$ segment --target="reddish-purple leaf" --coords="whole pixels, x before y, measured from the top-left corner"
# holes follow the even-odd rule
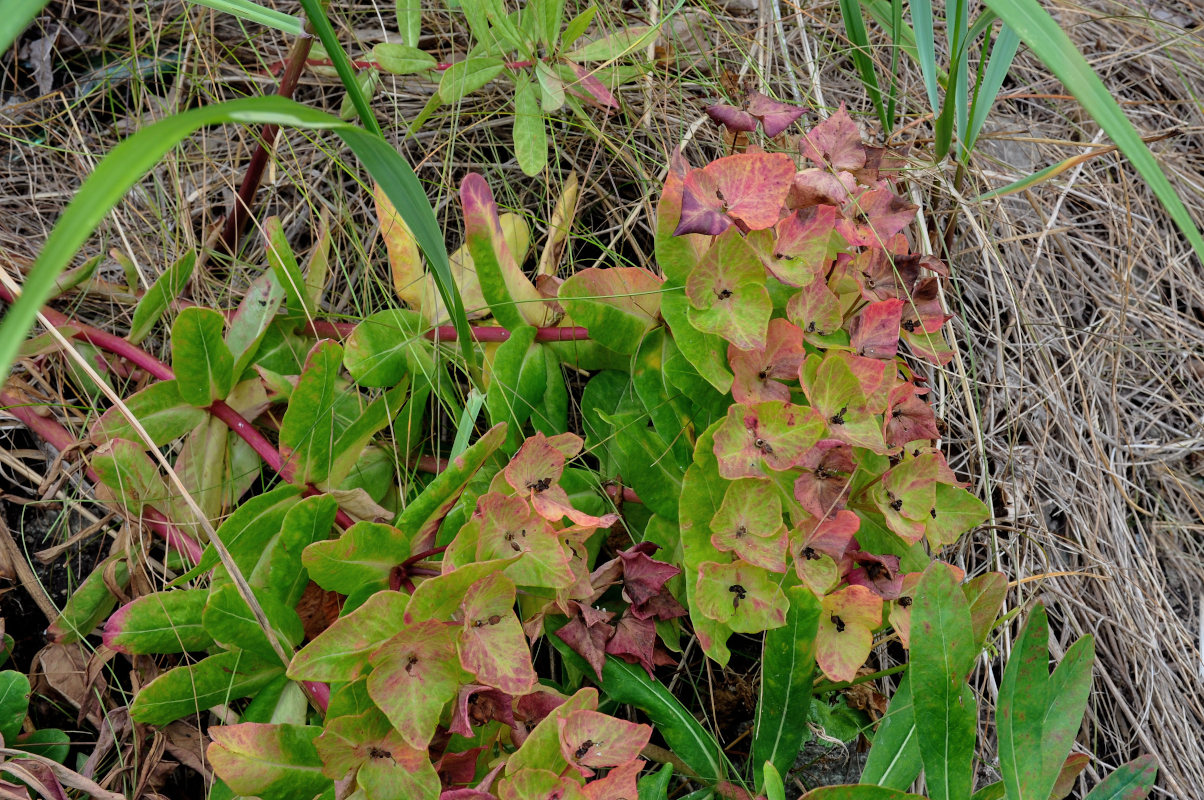
[[[858,354],[864,357],[882,359],[893,359],[897,351],[901,318],[904,300],[895,298],[867,304],[849,325],[851,345]]]
[[[463,621],[459,644],[460,660],[465,669],[476,675],[479,682],[513,695],[523,694],[529,691],[538,680],[531,662],[531,655],[520,624],[513,611],[516,588],[512,580],[501,573],[494,573],[470,586],[460,606]]]
[[[707,107],[705,111],[712,120],[727,127],[729,131],[735,132],[756,130],[758,119],[748,112],[734,106],[722,104],[716,104]]]
[[[874,247],[881,248],[914,220],[917,207],[900,198],[887,188],[878,188],[869,190],[851,199],[844,209],[844,218],[837,222],[837,229],[851,246]]]
[[[796,171],[793,160],[784,153],[750,153],[727,156],[713,161],[704,167],[703,171],[713,178],[717,198],[721,200],[728,216],[746,231],[770,228],[777,222]]]
[[[859,130],[842,103],[838,110],[803,136],[800,142],[801,154],[821,167],[827,167],[835,171],[860,169],[866,164],[866,151],[862,143]]]
[[[446,750],[434,765],[442,786],[463,786],[474,781],[480,756],[487,748],[480,746],[463,751]],[[440,800],[447,800],[448,794],[444,793],[440,795]]]
[[[665,583],[680,573],[680,567],[650,558],[649,553],[655,551],[655,546],[650,543],[643,543],[618,554],[623,570],[623,592],[635,610],[662,598],[666,594]],[[673,605],[680,609],[674,600]],[[675,612],[672,616],[681,616]]]
[[[737,403],[749,404],[773,400],[788,402],[790,398],[789,388],[780,381],[796,379],[805,354],[803,348],[803,333],[798,327],[783,319],[772,319],[769,324],[765,349],[741,350],[730,344],[728,350],[728,360],[735,377],[732,388],[733,397]]]
[[[460,687],[448,731],[470,738],[474,735],[472,726],[480,726],[496,720],[512,728],[517,727],[512,706],[513,697],[489,686],[470,684]]]
[[[726,213],[725,203],[718,197],[716,178],[700,169],[692,169],[684,178],[681,202],[681,217],[674,232],[675,236],[690,234],[704,234],[710,236],[717,236],[732,226],[732,221]]]
[[[862,296],[868,301],[874,301],[906,297],[913,291],[919,278],[920,270],[920,256],[892,255],[889,251],[879,248],[869,248],[854,257],[852,268],[860,272]]]
[[[665,664],[672,665],[674,660],[659,650],[657,646],[659,641],[653,620],[636,618],[629,607],[620,618],[616,626],[614,635],[605,645],[605,653],[619,657],[630,663],[639,663],[652,678],[654,666]]]
[[[825,169],[815,168],[808,168],[797,173],[786,201],[786,207],[793,209],[799,209],[817,205],[827,205],[843,207],[857,186],[856,179],[846,171],[834,174]]]
[[[899,572],[899,557],[891,554],[883,555],[857,550],[846,555],[857,566],[845,575],[848,584],[863,586],[885,599],[892,600],[899,596],[902,586],[902,576]]]
[[[597,622],[591,625],[586,623],[582,617],[576,616],[554,633],[587,662],[594,670],[599,682],[603,681],[601,672],[605,662],[606,644],[615,632],[615,628],[604,622]]]
[[[747,104],[748,114],[760,120],[766,137],[775,138],[805,113],[805,109],[770,98],[757,90],[750,94]]]
[[[816,661],[826,676],[832,681],[852,681],[870,653],[873,640],[872,630],[881,624],[883,599],[862,586],[848,586],[823,598],[816,643]]]
[[[839,578],[838,562],[842,559],[860,525],[860,518],[852,511],[840,510],[831,519],[815,518],[801,522],[791,533],[791,546],[797,574],[818,596],[822,596],[834,586]]]
[[[807,449],[815,445],[821,437],[824,427],[823,421],[815,416],[810,409],[788,403],[774,401],[748,406],[737,403],[729,407],[726,418],[714,434],[714,453],[718,461],[721,476],[730,480],[745,477],[758,478],[764,476],[766,469],[779,471],[791,468]]]
[[[902,645],[906,648],[910,648],[911,612],[915,590],[923,574],[922,572],[914,572],[901,575],[901,585],[899,589],[899,595],[891,604],[888,620],[893,629],[898,633]]]
[[[617,766],[632,761],[649,742],[652,731],[651,726],[632,723],[593,710],[578,710],[558,719],[561,749],[564,758],[583,775],[588,777],[593,775],[592,768]]]
[[[901,328],[908,333],[926,332],[932,334],[937,333],[943,324],[953,316],[945,314],[939,298],[939,283],[937,278],[930,277],[919,281],[910,294],[904,298],[906,302],[902,313]]]
[[[843,509],[847,503],[854,464],[852,448],[843,442],[833,439],[825,439],[805,453],[797,465],[803,470],[794,483],[794,496],[805,510],[818,519],[827,519]]]
[[[904,382],[891,391],[886,417],[885,436],[887,444],[894,446],[903,446],[910,442],[918,440],[935,440],[940,438],[934,413],[930,404],[916,393],[916,388],[913,384]]]

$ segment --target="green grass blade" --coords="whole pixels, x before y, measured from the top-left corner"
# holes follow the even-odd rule
[[[56,277],[67,267],[74,255],[125,193],[171,149],[198,128],[219,123],[270,123],[313,130],[329,130],[338,134],[382,187],[412,230],[436,274],[441,292],[457,317],[457,325],[467,325],[459,295],[452,278],[440,228],[420,183],[406,162],[384,140],[327,114],[277,96],[235,100],[182,112],[143,129],[121,142],[102,160],[61,215],[24,282],[22,295],[9,309],[0,323],[0,371],[7,373],[41,306],[54,290]],[[466,329],[460,340],[467,353],[475,355]]]
[[[331,60],[365,129],[381,137],[382,131],[371,109],[367,98],[357,82],[355,71],[326,16],[320,0],[301,0],[301,4],[311,25]]]
[[[0,17],[0,54],[7,52],[16,38],[47,4],[48,0],[17,0],[13,8],[7,8],[5,14]]]
[[[861,12],[860,0],[839,0],[846,33],[853,47],[852,54],[853,60],[885,131],[889,131],[890,125],[877,76],[870,53],[872,52]]]
[[[249,0],[190,0],[191,2],[252,22],[276,29],[294,36],[305,35],[303,20],[263,6]]]
[[[886,109],[889,124],[885,131],[888,135],[894,130],[899,86],[898,75],[899,54],[902,48],[896,44],[891,47],[891,58],[889,72],[890,83]],[[891,20],[888,29],[893,43],[897,43],[902,37],[902,33],[905,27],[902,16],[902,0],[891,0]]]
[[[939,114],[940,106],[938,94],[937,72],[932,7],[931,0],[913,0],[911,4],[911,13],[916,45],[917,60],[920,66],[931,108],[934,114]]]
[[[968,154],[972,151],[987,116],[993,106],[999,91],[1012,63],[1020,42],[1019,36],[1009,26],[1003,25],[992,46],[983,77],[974,95],[969,121],[964,138],[964,152]]]
[[[963,146],[968,120],[969,91],[968,84],[970,70],[969,65],[969,57],[970,45],[973,41],[968,32],[968,17],[967,0],[956,0],[952,25],[954,32],[951,53],[951,79],[954,84],[952,88],[957,139],[959,147]],[[950,87],[946,87],[945,104],[949,105]]]
[[[1204,260],[1204,238],[1153,155],[1109,91],[1075,47],[1067,35],[1037,0],[984,0],[985,4],[996,13],[1032,50],[1113,140],[1147,182],[1184,236],[1192,245],[1199,259]]]

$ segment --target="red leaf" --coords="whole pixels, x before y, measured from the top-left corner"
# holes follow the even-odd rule
[[[837,221],[837,229],[851,246],[882,247],[910,224],[915,217],[917,206],[910,204],[886,188],[870,189],[852,200],[844,209],[845,218]]]
[[[918,282],[909,296],[904,298],[906,302],[901,319],[901,328],[908,333],[925,332],[932,334],[937,333],[943,324],[953,317],[945,313],[939,298],[939,284],[937,278],[929,277]]]
[[[804,109],[771,98],[755,90],[750,96],[747,103],[748,113],[761,121],[763,130],[766,136],[770,138],[776,137],[805,113]]]
[[[848,201],[857,184],[853,176],[846,172],[834,174],[824,169],[808,168],[797,173],[786,201],[787,208],[799,209],[817,205],[829,205],[842,208]]]
[[[514,728],[516,723],[512,707],[512,697],[504,692],[484,685],[471,684],[460,687],[451,722],[448,728],[450,732],[471,738],[474,734],[472,728],[496,720]]]
[[[554,633],[567,644],[575,652],[587,661],[594,670],[599,682],[603,681],[601,671],[605,661],[605,649],[607,643],[615,631],[614,627],[604,623],[587,626],[580,617],[575,617]]]
[[[701,169],[693,169],[685,176],[681,204],[681,218],[674,232],[675,237],[692,233],[717,236],[731,227],[733,221],[726,215],[724,202],[717,195],[717,185],[713,176],[706,173]]]
[[[803,471],[794,483],[794,495],[803,508],[818,519],[828,519],[845,507],[849,496],[849,486],[854,465],[853,450],[849,445],[834,439],[824,439],[804,455],[798,465]]]
[[[758,121],[753,115],[748,112],[732,106],[723,104],[717,104],[706,107],[705,111],[714,121],[727,127],[729,131],[735,132],[742,131],[752,131],[756,129]]]
[[[881,555],[859,550],[847,554],[848,559],[859,565],[844,576],[849,584],[863,586],[883,598],[893,600],[899,596],[903,585],[902,575],[898,574],[900,558],[895,555]]]
[[[880,359],[893,359],[897,353],[901,317],[904,303],[901,299],[894,298],[868,304],[850,323],[850,338],[853,349],[861,356]]]
[[[866,151],[862,143],[859,130],[842,103],[839,109],[826,120],[816,126],[801,138],[800,147],[803,156],[808,158],[821,167],[827,167],[835,171],[860,169],[866,163]]]
[[[894,298],[905,298],[913,291],[920,274],[920,256],[900,255],[893,256],[887,250],[879,248],[870,248],[854,257],[853,268],[860,272],[862,296],[869,301],[884,300]]]
[[[903,446],[910,442],[920,440],[934,440],[940,438],[934,413],[929,403],[917,395],[913,384],[903,383],[891,392],[891,399],[886,417],[885,436],[887,444],[894,446]]]
[[[729,344],[728,353],[729,363],[735,376],[732,389],[733,397],[737,403],[755,403],[773,400],[788,402],[790,398],[789,388],[780,381],[796,379],[804,357],[802,330],[784,319],[772,319],[769,324],[765,349],[741,350]]]
[[[577,63],[568,60],[569,66],[578,78],[577,84],[571,84],[567,87],[571,92],[575,85],[579,86],[586,91],[583,95],[573,92],[592,104],[605,109],[611,110],[619,108],[619,103],[611,91],[595,77],[592,71]]]
[[[777,239],[772,258],[766,262],[767,268],[780,280],[787,284],[800,287],[809,285],[817,278],[821,278],[832,265],[839,247],[839,239],[835,232],[836,210],[833,206],[823,205],[795,211],[776,225]]]
[[[652,678],[655,664],[657,636],[655,626],[652,620],[635,618],[629,608],[620,618],[616,626],[614,635],[605,645],[605,652],[622,658],[629,663],[639,663]]]
[[[584,786],[583,790],[588,800],[632,800],[638,796],[637,777],[647,762],[638,758],[611,769],[605,777],[591,782]]]

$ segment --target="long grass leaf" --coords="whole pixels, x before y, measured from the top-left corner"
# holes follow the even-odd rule
[[[951,68],[951,77],[955,86],[946,88],[945,104],[949,106],[949,94],[953,94],[957,140],[960,147],[964,148],[965,133],[968,122],[969,91],[968,84],[970,70],[969,65],[970,46],[973,40],[968,33],[968,0],[956,0],[952,25],[954,33],[951,54],[951,61],[956,67],[955,71]]]
[[[1020,42],[1020,38],[1013,29],[1004,24],[994,41],[983,77],[974,95],[969,122],[964,137],[964,149],[966,153],[972,152],[977,139],[1011,65]]]
[[[16,0],[12,8],[5,8],[5,14],[0,15],[0,54],[7,52],[17,37],[47,4],[48,0]]]
[[[983,0],[1008,26],[1009,25],[1077,99],[1085,109],[1113,140],[1147,182],[1200,259],[1204,261],[1204,238],[1153,155],[1109,91],[1075,47],[1067,35],[1037,0]]]
[[[885,132],[889,132],[890,126],[875,68],[870,54],[871,49],[863,19],[859,0],[840,0],[840,6],[847,37],[852,45],[852,58],[877,113]]]
[[[263,6],[250,0],[191,0],[191,2],[252,22],[276,29],[294,36],[304,35],[304,25],[302,19]]]
[[[340,136],[384,190],[412,230],[439,279],[440,291],[453,296],[448,305],[463,314],[463,307],[453,281],[440,227],[417,177],[396,151],[382,139],[332,116],[278,96],[234,100],[182,112],[140,130],[117,145],[98,165],[63,212],[25,280],[22,293],[0,322],[0,370],[7,372],[40,307],[54,290],[55,280],[107,214],[120,201],[127,191],[171,149],[198,128],[219,123],[270,123],[313,130],[331,130]],[[463,336],[461,344],[472,354],[470,338]]]
[[[318,36],[340,79],[365,129],[379,136],[383,133],[371,110],[368,100],[356,79],[356,73],[347,55],[339,41],[324,11],[321,0],[300,0],[310,25]]]
[[[931,0],[913,0],[910,5],[916,45],[917,59],[921,69],[931,109],[935,115],[939,113],[940,105],[938,94],[937,73],[932,7]]]

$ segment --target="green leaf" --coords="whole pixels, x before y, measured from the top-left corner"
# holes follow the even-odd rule
[[[392,569],[411,555],[409,535],[390,525],[361,521],[351,526],[336,540],[316,541],[304,549],[301,559],[312,580],[325,589],[347,595],[366,588],[387,589]]]
[[[990,517],[990,509],[973,494],[961,487],[938,483],[935,488],[935,516],[931,516],[925,523],[925,534],[934,552],[944,546],[955,543],[963,534],[979,525]]]
[[[1092,70],[1085,58],[1079,53],[1066,33],[1037,0],[985,0],[985,5],[997,14],[1043,62],[1080,102],[1092,117],[1109,135],[1150,186],[1182,233],[1191,244],[1199,259],[1204,259],[1204,239],[1164,172],[1113,96]]]
[[[234,358],[223,338],[224,318],[217,310],[199,307],[189,307],[180,312],[172,328],[172,364],[181,398],[196,407],[206,407],[216,400],[225,399],[233,385]]]
[[[410,598],[404,593],[386,590],[375,593],[358,608],[348,614],[342,616],[295,654],[288,668],[288,676],[295,680],[332,681],[351,681],[367,668],[370,654],[403,629],[402,615]]]
[[[1031,800],[1039,796],[1038,787],[1045,785],[1044,774],[1043,723],[1047,710],[1051,707],[1049,671],[1048,622],[1044,606],[1038,603],[1033,609],[1013,648],[1000,684],[997,717],[1000,766],[1008,797],[1017,800]]]
[[[879,786],[861,785],[844,785],[842,786],[827,786],[811,790],[802,796],[801,800],[927,800],[921,796]]]
[[[672,444],[678,461],[686,462],[692,449],[695,419],[699,415],[688,397],[670,381],[666,368],[680,355],[673,340],[664,329],[658,328],[649,332],[642,341],[635,356],[632,369],[632,381],[637,393],[661,438]]]
[[[513,452],[520,446],[523,437],[522,426],[536,409],[546,393],[548,383],[547,362],[542,347],[535,343],[536,328],[524,325],[514,329],[510,338],[498,347],[493,359],[491,379],[486,399],[490,422],[495,425],[505,421],[507,425],[506,451]]]
[[[0,671],[0,733],[6,746],[12,746],[9,742],[15,742],[17,736],[20,732],[27,713],[31,689],[30,681],[23,673],[11,670]]]
[[[280,218],[273,216],[264,221],[264,226],[267,239],[266,250],[267,259],[279,284],[284,290],[290,315],[306,319],[312,319],[317,315],[317,310],[307,291],[305,277],[285,233]]]
[[[292,481],[300,485],[325,479],[331,462],[332,450],[336,436],[335,403],[342,391],[339,385],[339,369],[342,359],[342,348],[333,341],[325,340],[315,345],[308,355],[299,381],[291,396],[280,426],[280,449],[286,466],[295,470]]]
[[[564,11],[564,0],[530,0],[522,11],[522,21],[536,36],[539,42],[550,52],[555,48],[559,34]]]
[[[156,446],[164,446],[195,429],[207,419],[207,413],[202,409],[185,402],[181,395],[177,381],[170,380],[153,383],[125,400],[125,404]],[[90,432],[92,440],[98,444],[114,439],[137,440],[138,434],[121,409],[111,408],[102,415]]]
[[[1112,773],[1086,796],[1085,800],[1142,800],[1147,797],[1154,787],[1158,769],[1157,759],[1151,755],[1143,755],[1125,764]]]
[[[516,562],[520,556],[516,555],[511,558],[471,562],[438,576],[427,579],[418,585],[405,609],[405,623],[410,624],[427,620],[448,621],[460,611],[460,603],[470,588],[476,583]]]
[[[157,464],[149,457],[141,445],[122,439],[112,439],[95,451],[92,457],[92,466],[104,484],[111,490],[120,502],[132,511],[138,512],[146,505],[163,505],[169,496],[166,484],[159,472]]]
[[[432,345],[421,336],[426,324],[417,312],[404,309],[390,309],[367,316],[356,326],[346,343],[344,364],[355,381],[364,387],[387,387],[396,385],[408,374],[426,376],[430,382],[436,380]]]
[[[656,38],[659,28],[655,26],[630,26],[616,32],[609,34],[564,54],[565,58],[580,63],[595,61],[610,61],[646,46]]]
[[[476,269],[482,294],[496,320],[511,331],[524,324],[539,326],[549,322],[548,306],[538,291],[522,271],[505,238],[492,192],[482,176],[470,172],[461,182],[460,197],[464,214],[466,243]]]
[[[477,682],[516,696],[531,692],[538,680],[521,624],[513,611],[516,595],[516,586],[510,578],[501,572],[492,572],[467,588],[460,606],[462,625],[457,645],[461,664],[465,670],[474,674]]]
[[[48,0],[21,0],[20,4],[13,6],[10,13],[0,16],[0,53],[7,53],[16,38],[47,4]]]
[[[71,737],[63,730],[56,728],[43,728],[20,736],[9,745],[6,739],[6,745],[52,760],[61,764],[65,762],[69,754],[72,741]]]
[[[486,58],[469,58],[455,63],[443,73],[438,90],[440,99],[446,104],[455,103],[468,94],[481,88],[500,74],[504,68],[505,63],[501,58],[490,57]]]
[[[563,79],[552,70],[545,61],[537,61],[534,69],[540,88],[540,109],[544,112],[550,113],[559,110],[565,104],[565,92]]]
[[[471,368],[476,362],[466,316],[450,270],[442,232],[420,182],[409,167],[384,139],[341,121],[331,115],[274,95],[233,101],[188,110],[145,127],[119,144],[93,171],[58,220],[27,277],[20,298],[9,307],[0,326],[0,366],[6,372],[43,303],[54,290],[56,279],[77,251],[120,199],[164,154],[199,127],[223,122],[268,123],[310,129],[327,129],[336,132],[353,151],[384,190],[408,224],[431,263],[439,288],[456,326],[465,360]],[[328,42],[346,59],[331,31]],[[328,22],[319,32],[327,45]],[[303,0],[306,5],[316,8],[314,0]]]
[[[328,538],[337,513],[337,503],[332,495],[322,494],[302,499],[287,512],[281,524],[280,535],[273,544],[267,560],[267,570],[261,583],[253,581],[253,585],[262,585],[287,606],[295,607],[310,579],[307,569],[302,564],[303,550],[313,542],[324,541]]]
[[[288,15],[249,0],[189,0],[200,5],[262,25],[279,30],[294,37],[299,37],[307,35],[301,18]],[[1,51],[8,48],[0,48]]]
[[[672,332],[679,351],[708,383],[720,393],[725,394],[730,390],[734,378],[726,359],[726,343],[720,336],[698,330],[689,321],[689,303],[680,287],[666,287],[661,297],[661,313]]]
[[[411,546],[416,553],[433,547],[437,531],[444,518],[455,504],[474,474],[506,439],[506,425],[495,425],[461,455],[451,461],[446,469],[433,479],[418,497],[411,501],[396,521],[396,526],[412,535]]]
[[[598,9],[596,5],[591,5],[568,22],[560,36],[560,46],[564,48],[570,47],[585,33],[596,14]]]
[[[178,589],[155,592],[138,598],[119,609],[105,624],[104,644],[115,651],[130,654],[168,654],[204,650],[213,644],[214,640],[202,623],[202,614],[210,592],[206,589]]]
[[[785,787],[779,770],[775,767],[771,761],[765,761],[760,775],[761,781],[767,800],[786,800]]]
[[[76,589],[48,629],[47,634],[55,642],[69,644],[89,635],[110,613],[119,601],[106,584],[106,574],[116,587],[123,589],[129,584],[129,570],[127,556],[123,553],[111,555],[96,566]]]
[[[265,271],[247,289],[234,315],[230,318],[225,340],[236,360],[234,373],[236,384],[259,353],[260,347],[285,297],[285,293],[272,271]]]
[[[785,626],[766,631],[762,654],[762,676],[753,735],[752,762],[774,768],[777,775],[790,770],[807,734],[806,728],[797,721],[808,718],[811,702],[811,692],[815,663],[815,641],[821,605],[815,595],[805,586],[793,586],[785,591],[790,603]]]
[[[434,735],[444,706],[456,697],[463,676],[456,654],[456,627],[439,622],[425,621],[403,629],[371,655],[372,670],[368,677],[368,693],[395,728],[413,748],[425,751]]]
[[[268,661],[277,657],[275,650],[247,604],[238,593],[237,587],[230,582],[210,592],[202,616],[205,630],[213,639],[229,649],[240,649],[252,652]],[[274,631],[277,640],[283,643],[286,652],[300,643],[304,634],[301,620],[296,611],[265,591],[256,592],[256,597]]]
[[[527,176],[536,176],[543,172],[548,160],[548,139],[540,102],[538,87],[524,70],[515,74],[515,82],[513,136],[516,158],[521,169]]]
[[[274,656],[270,661],[242,651],[231,651],[209,656],[194,664],[174,668],[154,679],[141,690],[130,707],[130,714],[135,721],[155,725],[162,725],[240,698],[253,696],[261,688],[284,673],[284,668]]]
[[[699,436],[695,446],[693,463],[689,466],[682,481],[677,518],[679,522],[683,552],[683,575],[697,576],[703,562],[723,561],[725,557],[712,543],[711,521],[722,504],[726,488],[726,481],[720,477],[718,463],[714,453],[714,434],[723,421],[717,421]],[[695,579],[685,580],[687,602],[693,627],[706,654],[722,666],[727,664],[730,656],[726,643],[732,631],[726,626],[705,616],[698,607]]]
[[[682,467],[675,458],[672,447],[654,430],[648,427],[646,414],[635,412],[612,415],[600,414],[601,418],[613,427],[614,437],[611,452],[617,461],[624,480],[636,489],[642,501],[656,513],[676,522],[678,516],[678,502],[681,495],[683,478]]]
[[[673,764],[665,764],[657,771],[643,775],[637,782],[638,792],[638,800],[661,800],[669,796],[669,784],[673,776]]]
[[[1043,782],[1035,787],[1047,797],[1052,792],[1061,769],[1073,746],[1075,737],[1081,725],[1092,683],[1091,672],[1094,659],[1094,641],[1092,636],[1083,636],[1069,648],[1049,679],[1049,705],[1042,724]]]
[[[422,9],[420,0],[396,0],[396,12],[398,23],[398,28],[406,45],[410,47],[417,47],[421,34]]]
[[[976,708],[973,694],[966,683],[977,649],[975,645],[969,608],[964,594],[947,565],[935,561],[926,571],[919,584],[912,612],[910,676],[920,751],[924,762],[926,784],[932,800],[959,800],[971,795],[973,780],[972,762],[976,737]]]
[[[154,326],[170,306],[171,302],[178,298],[190,279],[196,262],[196,253],[188,253],[169,267],[163,274],[159,276],[139,301],[133,313],[127,340],[137,345],[150,333]]]
[[[688,312],[689,323],[700,331],[719,335],[742,350],[765,348],[768,324],[774,307],[765,286],[765,271],[759,257],[736,228],[732,227],[719,237],[694,268],[686,282],[686,294],[691,306]]]
[[[576,272],[560,286],[558,299],[576,324],[588,327],[591,336],[605,346],[619,353],[630,354],[635,352],[644,334],[657,325],[660,311],[661,280],[646,269],[635,267],[612,267],[608,268],[589,268]]]
[[[905,673],[891,700],[886,713],[873,737],[873,743],[861,776],[861,783],[870,783],[902,791],[909,787],[920,773],[923,767],[918,741],[909,676]]]
[[[428,53],[416,47],[393,43],[379,43],[371,50],[371,60],[379,64],[382,71],[396,75],[409,75],[433,69],[438,62]]]
[[[213,742],[207,752],[215,772],[232,790],[241,795],[258,797],[262,800],[291,800],[316,797],[334,785],[322,772],[322,762],[313,742],[322,731],[321,727],[289,724],[251,723],[210,727]]]
[[[649,677],[640,666],[629,664],[621,659],[611,657],[606,659],[602,672],[602,688],[608,698],[617,703],[633,705],[645,713],[672,752],[702,779],[711,781],[721,779],[729,773],[729,765],[718,742],[672,694],[659,682]],[[567,662],[572,664],[583,673],[592,674],[593,670],[584,659],[557,636],[549,635],[547,639]]]
[[[273,537],[279,533],[287,511],[300,501],[300,488],[292,486],[283,485],[257,496],[238,506],[232,514],[217,528],[217,535],[226,546],[239,569],[245,574],[250,573]],[[208,545],[198,565],[171,584],[177,585],[209,570],[219,563],[220,559],[212,545]]]

